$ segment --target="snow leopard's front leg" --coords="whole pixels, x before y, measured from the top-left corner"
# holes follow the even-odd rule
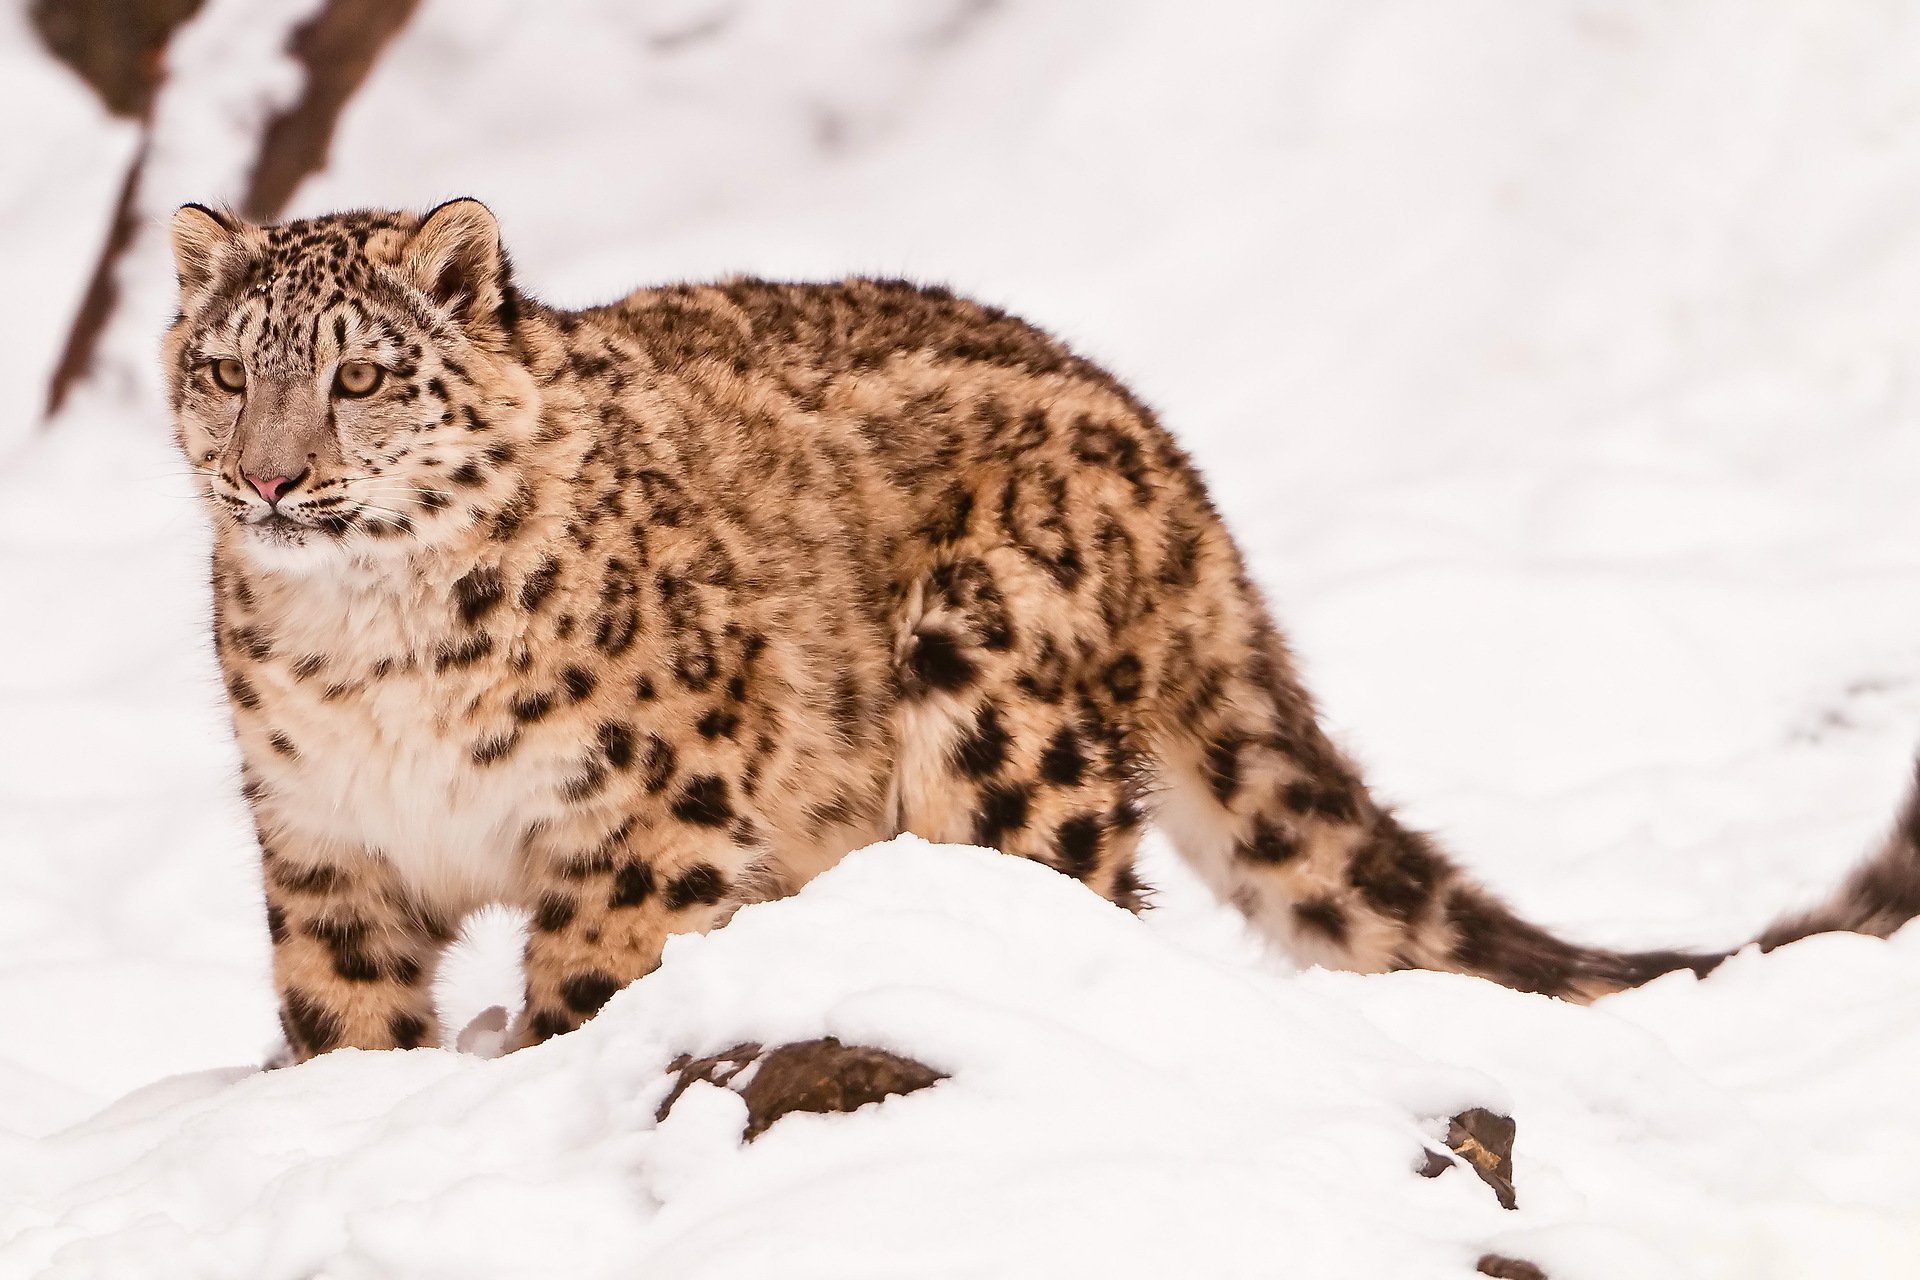
[[[450,934],[448,923],[412,896],[386,861],[364,851],[345,856],[283,835],[262,848],[267,920],[273,947],[273,966],[282,1026],[294,1062],[337,1048],[385,1049],[438,1046],[439,1036],[432,996],[432,977]]]
[[[740,900],[742,881],[763,852],[752,838],[753,822],[733,812],[729,799],[733,792],[721,778],[712,775],[686,780],[654,821],[617,820],[608,830],[574,842],[552,833],[530,855],[526,873],[530,922],[525,951],[526,1003],[508,1041],[511,1049],[526,1047],[575,1028],[596,1013],[616,991],[656,968],[668,935],[705,931],[720,923]]]

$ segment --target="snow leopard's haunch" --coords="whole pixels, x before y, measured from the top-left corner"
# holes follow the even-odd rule
[[[1472,973],[1524,989],[1583,999],[1715,958],[1581,948],[1525,923],[1381,806],[1326,734],[1195,470],[1150,412],[1112,377],[1025,322],[938,289],[879,279],[792,286],[745,279],[643,290],[608,306],[563,313],[518,291],[489,211],[468,199],[420,215],[364,211],[262,228],[192,205],[172,225],[182,296],[164,358],[177,435],[214,518],[213,625],[259,840],[284,1027],[294,1054],[436,1043],[432,972],[460,917],[480,904],[506,901],[530,913],[520,1045],[571,1029],[657,962],[666,936],[716,927],[740,902],[792,892],[846,853],[904,830],[1043,861],[1127,908],[1142,902],[1132,856],[1149,809],[1219,892],[1303,959],[1359,970],[1423,967]],[[1804,928],[1888,928],[1915,911],[1911,850],[1904,844]]]

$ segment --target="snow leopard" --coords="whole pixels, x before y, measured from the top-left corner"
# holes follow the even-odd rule
[[[507,1032],[514,1049],[570,1031],[658,964],[668,936],[717,928],[742,904],[789,895],[848,853],[903,833],[988,847],[1045,864],[1125,909],[1144,904],[1134,853],[1151,819],[1216,892],[1300,961],[1366,972],[1422,968],[1472,974],[1525,991],[1584,1001],[1680,968],[1706,973],[1721,954],[1623,952],[1567,941],[1523,919],[1382,803],[1328,733],[1195,465],[1128,386],[1029,323],[941,288],[885,278],[780,284],[750,277],[648,288],[584,311],[545,306],[518,285],[490,209],[462,198],[425,212],[359,211],[262,226],[198,204],[179,209],[170,228],[181,292],[162,358],[175,433],[212,521],[212,631],[258,844],[281,1023],[292,1055],[441,1044],[432,978],[463,917],[489,903],[526,912],[524,1005]],[[1763,946],[1826,928],[1887,933],[1920,909],[1912,807],[1896,837],[1826,908],[1767,933]]]

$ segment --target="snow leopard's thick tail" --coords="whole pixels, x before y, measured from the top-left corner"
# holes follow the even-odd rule
[[[1856,868],[1831,898],[1813,910],[1787,917],[1769,928],[1757,940],[1763,949],[1770,949],[1822,932],[1850,932],[1885,938],[1920,914],[1920,765],[1916,765],[1916,776],[1896,824],[1875,854]]]
[[[1624,952],[1571,943],[1519,917],[1423,835],[1406,828],[1372,797],[1352,763],[1326,737],[1282,644],[1255,599],[1252,612],[1210,633],[1213,646],[1240,650],[1242,660],[1169,674],[1160,699],[1153,752],[1159,765],[1159,819],[1178,849],[1211,886],[1286,950],[1304,960],[1361,972],[1422,968],[1476,975],[1518,989],[1585,1001],[1682,968],[1704,975],[1732,953]],[[1920,912],[1920,791],[1916,791],[1895,834],[1828,905],[1770,929],[1757,941],[1768,948],[1821,931],[1856,931],[1884,936]]]

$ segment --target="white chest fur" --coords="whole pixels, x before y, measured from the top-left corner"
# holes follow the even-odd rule
[[[523,768],[482,769],[472,758],[470,734],[453,732],[422,678],[396,675],[350,698],[308,706],[288,719],[298,757],[282,764],[288,786],[275,805],[290,827],[315,840],[379,851],[416,891],[431,900],[470,905],[503,897],[511,884],[532,798]]]
[[[492,764],[477,763],[473,750],[484,729],[475,722],[474,709],[496,700],[485,668],[437,670],[433,655],[445,644],[446,606],[420,599],[310,582],[295,609],[275,610],[275,659],[250,675],[262,703],[258,714],[241,718],[241,740],[250,765],[267,785],[261,803],[271,825],[318,856],[367,850],[384,856],[413,890],[429,901],[456,910],[508,897],[526,830],[551,792],[554,769],[536,752]],[[307,653],[324,658],[318,670],[299,674],[296,663]]]

